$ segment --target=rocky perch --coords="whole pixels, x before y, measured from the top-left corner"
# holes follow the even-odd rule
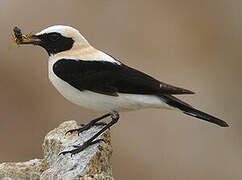
[[[64,151],[73,149],[73,145],[80,145],[94,135],[102,127],[93,127],[89,130],[85,131],[78,136],[76,132],[65,136],[65,134],[68,130],[77,128],[78,126],[77,121],[66,121],[53,130],[48,133],[45,138],[43,143],[44,159],[35,159],[25,162],[19,162],[15,163],[11,162],[1,163],[0,166],[0,179],[3,180],[72,180],[114,180],[112,175],[111,160],[112,150],[110,138],[110,131],[108,130],[97,138],[102,138],[106,141],[91,146],[79,153],[72,156],[70,154],[62,155],[57,155],[62,151]]]

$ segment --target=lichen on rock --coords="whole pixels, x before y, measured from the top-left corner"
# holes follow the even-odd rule
[[[68,130],[78,128],[76,121],[66,121],[53,130],[48,133],[45,137],[43,145],[44,157],[43,159],[36,159],[25,162],[11,163],[12,162],[4,163],[0,164],[0,179],[7,180],[23,180],[29,179],[32,180],[38,179],[45,180],[77,180],[75,179],[84,180],[113,180],[111,164],[111,159],[112,151],[111,142],[110,131],[108,130],[98,137],[104,139],[105,143],[103,142],[93,145],[87,148],[81,152],[72,156],[69,154],[59,156],[59,152],[73,149],[73,145],[80,145],[91,137],[100,130],[101,127],[93,127],[86,131],[82,132],[79,136],[75,133],[64,135]]]

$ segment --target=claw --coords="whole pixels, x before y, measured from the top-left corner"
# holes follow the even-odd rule
[[[63,151],[58,154],[58,156],[65,155],[65,154],[72,153],[72,150],[68,151]]]
[[[104,122],[103,122],[97,122],[93,125],[96,126],[104,126],[108,124]]]
[[[79,129],[72,129],[68,131],[65,133],[65,137],[69,132],[71,134],[76,131],[79,131]]]
[[[74,149],[75,148],[81,147],[78,145],[73,145]]]
[[[67,133],[72,133],[76,131],[78,131],[78,136],[84,131],[89,129],[93,126],[104,126],[108,124],[104,122],[98,122],[94,124],[85,124],[87,125],[83,124],[79,125],[81,126],[81,128],[73,129],[66,132],[65,135],[69,134]]]
[[[84,131],[89,129],[90,127],[90,125],[88,124],[86,125],[81,125],[81,128],[73,129],[70,130],[65,133],[66,136],[68,133],[72,133],[77,131],[78,133],[78,137],[80,134],[81,133]]]
[[[102,142],[106,142],[105,141],[104,139],[100,139],[93,141],[89,142],[89,141],[84,142],[81,146],[75,145],[72,146],[76,149],[74,149],[69,151],[63,151],[59,153],[59,157],[61,155],[64,155],[70,153],[71,155],[71,157],[76,154],[82,151],[88,147],[92,145],[96,144],[102,141]]]

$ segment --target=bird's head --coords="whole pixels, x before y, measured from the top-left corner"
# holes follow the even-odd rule
[[[61,52],[69,50],[76,46],[89,45],[86,39],[82,36],[80,32],[74,28],[69,26],[60,25],[57,25],[46,28],[38,33],[32,35],[27,39],[22,39],[24,40],[18,44],[29,44],[38,45],[42,47],[47,51],[49,55],[54,55]]]

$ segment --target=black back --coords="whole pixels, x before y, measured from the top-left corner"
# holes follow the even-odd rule
[[[188,90],[172,86],[161,82],[146,74],[129,67],[123,64],[118,64],[105,61],[87,61],[81,60],[61,59],[56,62],[53,67],[54,73],[60,78],[81,91],[84,90],[89,90],[95,92],[104,94],[109,95],[117,96],[117,93],[142,94],[159,94],[163,93],[168,94],[191,94],[192,92]]]

